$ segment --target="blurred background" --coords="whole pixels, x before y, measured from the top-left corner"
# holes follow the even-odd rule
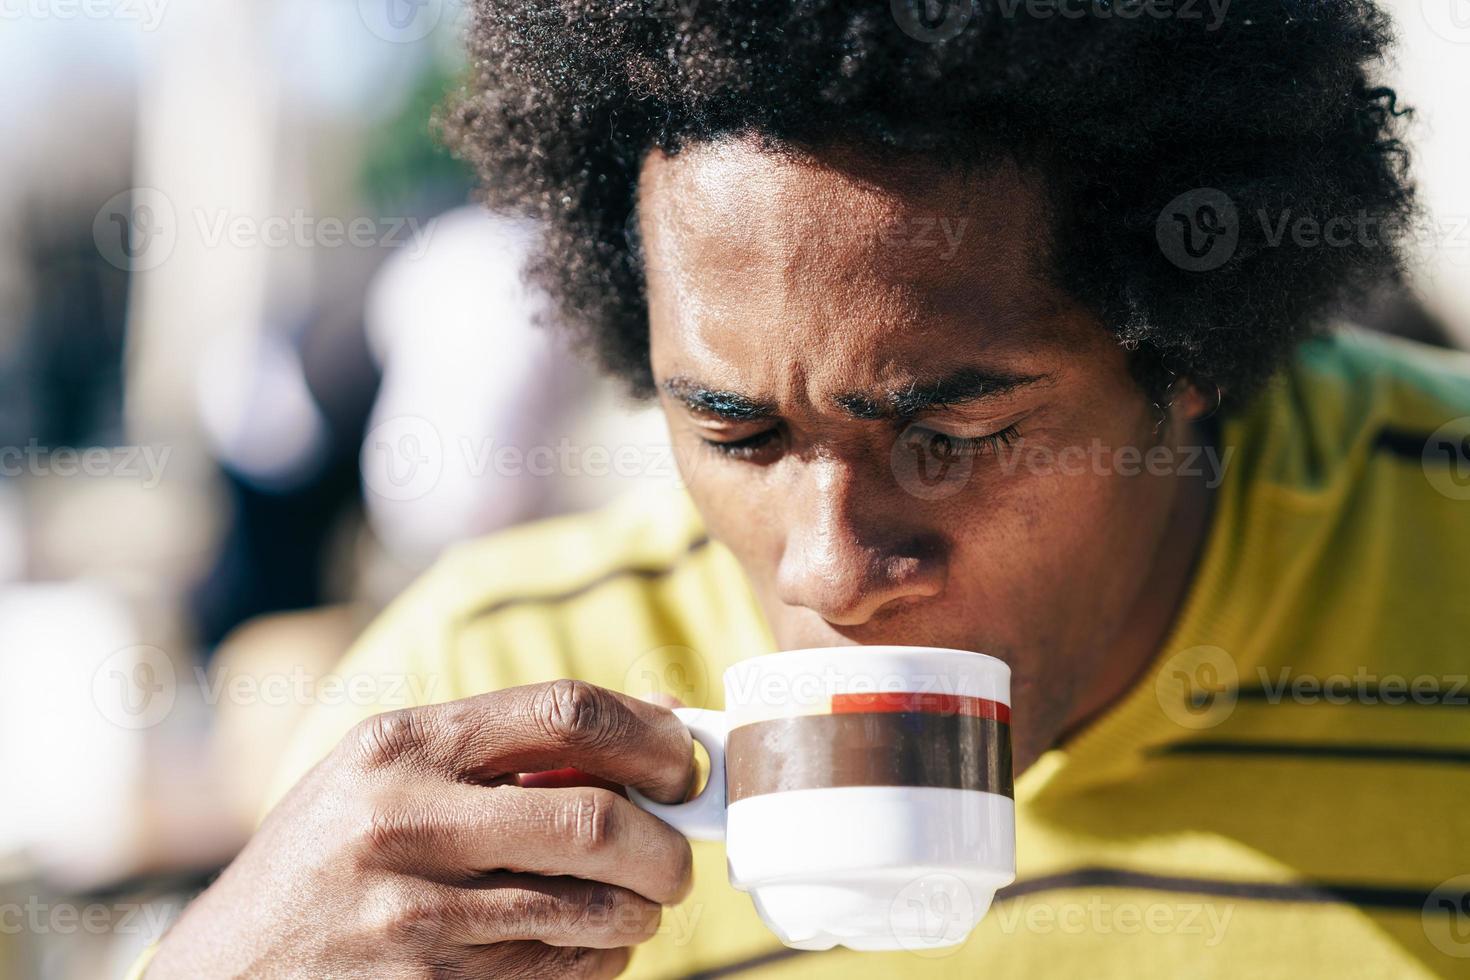
[[[318,682],[374,613],[449,544],[508,524],[589,506],[677,478],[660,417],[626,402],[533,321],[541,301],[520,284],[521,263],[537,228],[475,208],[468,174],[434,144],[428,118],[458,77],[462,0],[0,0],[0,335],[0,980],[116,977],[239,848],[258,817],[268,777],[296,719],[317,699],[352,695]],[[1470,342],[1470,117],[1456,104],[1470,89],[1470,14],[1456,18],[1457,0],[1394,0],[1402,42],[1388,79],[1419,112],[1412,129],[1427,217],[1418,237],[1414,284],[1361,312],[1363,325],[1449,346]]]

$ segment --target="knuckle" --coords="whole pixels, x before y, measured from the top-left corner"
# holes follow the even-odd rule
[[[365,900],[365,929],[369,936],[392,945],[428,951],[438,946],[446,926],[446,910],[441,904],[411,890],[397,887],[384,887],[373,891]]]
[[[654,903],[624,895],[614,895],[588,905],[589,931],[594,930],[611,942],[607,945],[634,945],[650,939],[656,934],[662,918],[662,907]]]
[[[533,889],[518,889],[512,894],[503,897],[506,918],[520,926],[518,931],[530,936],[545,937],[560,934],[566,923],[567,916],[562,904],[552,895]]]
[[[538,943],[512,943],[512,949],[501,948],[495,973],[486,976],[511,977],[585,977],[597,976],[598,959],[597,952],[572,946],[543,946]]]
[[[416,980],[471,980],[484,975],[473,971],[469,965],[451,961],[425,963],[418,972],[409,975]]]
[[[601,883],[590,883],[571,916],[569,932],[580,944],[596,948],[613,948],[634,946],[655,937],[662,919],[662,907],[620,887]]]
[[[578,977],[593,976],[598,972],[604,954],[599,950],[583,947],[558,947],[553,949],[548,966],[554,968],[553,976],[564,977]]]
[[[694,861],[692,847],[687,839],[681,835],[674,845],[673,862],[669,865],[671,876],[670,893],[671,897],[682,897],[688,894],[692,887],[694,868]]]
[[[493,977],[545,976],[550,975],[541,967],[550,948],[536,943],[506,943],[493,947],[494,962],[485,964],[486,968],[480,976]]]
[[[622,903],[616,889],[612,886],[591,882],[573,911],[570,927],[576,933],[585,935],[590,933],[601,934],[610,931]]]
[[[432,904],[421,900],[411,900],[402,907],[398,916],[391,922],[388,932],[388,939],[418,948],[434,948],[440,944],[447,925],[443,911]]]
[[[360,723],[353,730],[351,741],[355,757],[365,769],[380,769],[393,765],[417,749],[422,743],[422,726],[417,714],[411,708],[376,714]]]
[[[358,828],[355,836],[358,852],[376,865],[414,852],[423,844],[430,833],[429,821],[425,815],[393,802],[374,802],[365,808],[365,813],[358,818]]]
[[[619,735],[618,714],[611,698],[594,685],[579,680],[561,679],[543,686],[538,693],[534,707],[535,719],[547,735],[558,742],[583,747],[604,744]]]
[[[587,788],[576,792],[570,796],[564,815],[565,826],[563,836],[571,842],[574,847],[585,853],[596,853],[604,851],[614,842],[618,831],[617,803],[620,797],[608,790],[597,788]]]

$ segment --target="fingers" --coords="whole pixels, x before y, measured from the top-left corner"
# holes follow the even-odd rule
[[[693,852],[687,839],[672,827],[616,794],[594,787],[534,790],[506,787],[494,791],[502,797],[507,821],[518,829],[475,840],[473,846],[487,845],[483,854],[469,856],[473,867],[495,867],[538,874],[569,875],[620,885],[660,904],[674,904],[686,897],[692,887]]]
[[[433,886],[426,895],[407,904],[406,914],[434,922],[436,944],[483,945],[533,940],[552,947],[614,949],[637,945],[656,935],[663,914],[660,905],[619,887],[567,877],[546,878],[527,875],[497,874],[480,880],[467,887]]]
[[[639,789],[657,801],[682,802],[694,776],[692,741],[687,730],[668,709],[579,681],[565,680],[498,691],[450,703],[384,713],[360,725],[352,742],[362,763],[372,769],[409,762],[426,765],[459,779],[488,782],[519,772],[536,772],[570,766]]]
[[[457,783],[435,785],[430,800],[414,794],[400,803],[381,803],[373,815],[368,844],[384,866],[406,874],[424,875],[454,882],[478,873],[501,870],[544,875],[566,875],[620,886],[655,903],[672,904],[685,898],[692,886],[692,852],[688,841],[671,827],[610,790],[587,786],[558,788],[486,787]]]
[[[586,773],[574,767],[567,767],[561,769],[532,773],[521,773],[517,781],[523,787],[559,788],[577,786],[598,786],[626,796],[625,787],[612,781]]]

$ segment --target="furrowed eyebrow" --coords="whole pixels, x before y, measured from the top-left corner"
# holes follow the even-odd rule
[[[834,402],[852,417],[863,420],[907,420],[928,412],[1007,394],[1019,388],[1049,379],[1051,375],[1025,375],[978,369],[964,369],[934,381],[915,381],[906,386],[889,390],[876,397],[861,393],[845,393],[834,396]],[[777,405],[727,390],[714,389],[686,377],[674,377],[659,385],[666,393],[684,404],[692,411],[736,422],[756,421],[779,418]]]
[[[719,417],[729,421],[741,422],[763,420],[777,417],[778,413],[773,404],[752,399],[735,392],[712,389],[688,378],[674,377],[662,383],[661,388],[672,397],[682,402],[692,411]]]
[[[851,415],[858,419],[907,420],[931,411],[1000,396],[1025,386],[1046,380],[1050,375],[1025,375],[989,370],[966,368],[934,381],[916,381],[903,388],[891,389],[878,398],[860,393],[845,393],[835,397],[836,403]]]

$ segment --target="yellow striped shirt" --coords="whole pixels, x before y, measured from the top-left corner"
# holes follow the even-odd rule
[[[1016,781],[1018,876],[964,946],[923,954],[798,953],[781,947],[727,880],[721,845],[696,843],[696,891],[666,913],[660,935],[636,951],[629,976],[891,977],[1390,977],[1470,976],[1470,464],[1470,386],[1470,359],[1355,333],[1311,344],[1250,408],[1222,425],[1223,449],[1232,450],[1196,580],[1160,653],[1136,687],[1069,743],[1047,753]],[[457,548],[372,626],[340,668],[343,677],[368,676],[390,707],[566,676],[637,694],[660,688],[691,704],[721,707],[720,673],[737,660],[775,648],[745,580],[729,551],[708,540],[688,499],[644,494],[597,513],[525,526]],[[280,784],[284,789],[372,707],[317,708],[301,732]]]

